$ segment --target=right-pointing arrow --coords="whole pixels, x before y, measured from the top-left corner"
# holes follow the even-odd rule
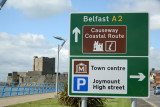
[[[138,82],[139,81],[143,81],[145,77],[146,76],[142,73],[137,73],[140,75],[130,75],[130,78],[139,78]]]

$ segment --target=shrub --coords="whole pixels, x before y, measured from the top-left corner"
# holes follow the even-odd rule
[[[74,107],[81,107],[81,98],[79,97],[69,97],[68,94],[68,85],[66,82],[64,85],[64,90],[60,92],[59,91],[58,101],[60,104]],[[104,101],[107,99],[103,98],[88,98],[87,101],[87,107],[103,107],[104,103]]]

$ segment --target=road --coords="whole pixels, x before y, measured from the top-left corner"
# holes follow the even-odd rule
[[[151,86],[150,93],[150,97],[145,99],[147,101],[151,103],[156,107],[160,107],[160,95],[154,95],[154,91],[152,87]]]
[[[149,102],[144,100],[145,99],[137,99],[137,107],[156,107],[154,105]]]

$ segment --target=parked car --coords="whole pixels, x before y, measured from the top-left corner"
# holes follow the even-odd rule
[[[154,86],[154,95],[160,94],[160,86],[156,86],[155,88]]]

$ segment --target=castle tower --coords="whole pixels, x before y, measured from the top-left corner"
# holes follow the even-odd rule
[[[34,56],[33,59],[33,71],[35,71],[35,59],[39,57],[38,56]]]
[[[43,61],[42,65],[43,67],[42,71],[42,75],[51,74],[55,74],[55,58],[53,58],[43,57]]]
[[[38,58],[38,56],[34,56],[33,65],[33,71],[43,72],[42,73],[42,75],[51,74],[55,74],[55,58],[41,57]]]

